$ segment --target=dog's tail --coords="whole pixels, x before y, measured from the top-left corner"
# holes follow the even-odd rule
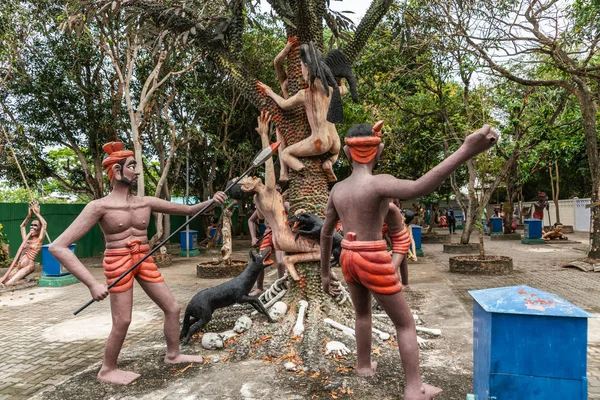
[[[185,338],[191,326],[191,316],[188,312],[187,309],[184,316],[184,317],[182,326],[179,338],[180,342],[183,338]]]

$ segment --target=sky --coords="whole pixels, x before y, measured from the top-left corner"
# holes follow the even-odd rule
[[[330,8],[335,11],[352,11],[355,13],[346,15],[356,24],[361,20],[369,6],[372,1],[364,0],[330,0]],[[261,0],[261,8],[265,11],[270,10],[270,6],[266,0]]]

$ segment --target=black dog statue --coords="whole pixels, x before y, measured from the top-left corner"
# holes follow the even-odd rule
[[[256,255],[249,251],[250,261],[244,271],[239,275],[231,280],[216,286],[202,290],[195,295],[187,305],[180,335],[180,340],[185,337],[184,344],[187,345],[192,335],[201,330],[212,318],[213,313],[216,309],[223,308],[238,303],[249,303],[260,313],[264,314],[268,318],[269,322],[276,322],[270,316],[258,297],[248,295],[255,283],[260,272],[267,267],[264,263],[271,253],[271,248],[267,247],[263,252]]]
[[[322,218],[314,214],[303,212],[289,219],[288,221],[293,224],[293,230],[296,234],[296,239],[301,235],[310,237],[319,243],[321,232],[324,222]],[[332,246],[332,262],[330,266],[332,267],[339,264],[339,259],[341,252],[341,244],[343,237],[338,232],[334,232]]]

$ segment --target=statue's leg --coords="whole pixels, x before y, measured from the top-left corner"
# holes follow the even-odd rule
[[[288,167],[293,169],[296,171],[300,171],[305,168],[304,164],[297,157],[307,157],[314,156],[326,153],[330,150],[331,146],[327,141],[320,138],[313,138],[312,136],[288,147],[281,153],[281,159]]]
[[[341,143],[338,135],[332,135],[333,143],[329,151],[331,155],[322,165],[322,169],[325,171],[329,182],[337,181],[337,178],[333,171],[333,166],[339,157],[339,153],[341,148]]]
[[[372,320],[371,309],[371,296],[368,290],[361,283],[348,283],[348,287],[355,311],[355,334],[357,349],[357,361],[356,374],[359,376],[374,376],[377,365],[376,361],[371,363]]]
[[[264,292],[264,279],[265,273],[263,269],[259,274],[256,281],[256,289],[252,290],[249,294],[251,296],[258,296]]]
[[[6,283],[6,286],[12,286],[18,284],[19,282],[30,274],[34,272],[35,268],[35,267],[32,262],[32,265],[29,265],[17,270],[8,280]]]
[[[406,386],[404,392],[404,399],[429,399],[441,393],[441,389],[428,385],[423,385],[421,381],[419,363],[419,359],[417,339],[415,324],[407,302],[402,292],[390,295],[386,295],[374,293],[375,298],[394,324],[397,332],[398,343],[403,369],[406,376]]]
[[[105,345],[103,364],[97,376],[98,380],[109,383],[126,385],[130,383],[141,375],[128,371],[122,371],[117,368],[117,360],[129,327],[131,321],[132,309],[133,289],[131,288],[125,292],[115,293],[110,293],[110,300],[112,319],[112,326],[111,331]]]
[[[320,260],[320,252],[311,252],[307,253],[299,253],[291,255],[286,255],[284,258],[284,264],[288,271],[291,277],[296,281],[300,280],[300,276],[299,276],[295,267],[295,264],[301,262],[311,262]]]
[[[285,254],[283,251],[277,250],[276,250],[275,254],[277,271],[278,273],[278,279],[283,277],[285,273],[286,269],[283,262]]]
[[[161,309],[164,313],[165,318],[164,327],[164,333],[167,345],[167,351],[164,359],[166,363],[198,362],[202,362],[203,358],[199,355],[195,356],[180,355],[179,344],[179,324],[180,308],[171,291],[164,282],[149,282],[136,277],[141,286],[146,293]]]
[[[280,179],[279,177],[280,182],[288,182],[289,180],[288,171],[288,167],[283,160],[282,154],[284,149],[287,147],[285,140],[282,135],[279,129],[276,129],[276,133],[277,139],[280,143],[278,151],[280,166]]]

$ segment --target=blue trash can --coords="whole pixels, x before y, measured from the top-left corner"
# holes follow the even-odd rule
[[[455,222],[456,224],[455,228],[458,230],[463,229],[464,227],[464,219],[462,214],[458,214],[455,216],[456,220]]]
[[[499,217],[493,216],[490,218],[491,226],[491,234],[503,234],[503,219]]]
[[[69,271],[61,265],[57,259],[50,253],[49,248],[50,244],[42,245],[42,267],[43,275],[50,276],[60,276],[69,274]],[[70,244],[69,249],[74,252],[76,244]]]
[[[209,234],[211,239],[214,239],[216,232],[216,227],[212,227],[214,228],[211,228]],[[218,245],[222,245],[222,236],[219,238]]]
[[[264,236],[264,232],[266,231],[266,225],[264,223],[260,223],[258,227],[259,231],[259,235],[262,236]]]
[[[181,251],[193,250],[197,250],[198,249],[197,240],[198,232],[195,230],[189,230],[189,233],[188,240],[186,240],[186,235],[188,231],[184,230],[183,230],[181,231],[180,232],[180,241]]]
[[[524,220],[524,238],[520,241],[524,244],[542,244],[546,242],[542,238],[542,229],[543,221],[538,219],[531,218]]]
[[[473,298],[473,319],[474,399],[512,399],[542,400],[557,399],[582,400],[587,399],[587,347],[588,319],[591,315],[556,295],[525,286],[515,286],[482,290],[468,291]]]
[[[411,224],[412,232],[413,237],[414,239],[416,250],[416,255],[419,256],[423,256],[423,252],[421,248],[422,240],[422,235],[421,226],[413,224]]]

